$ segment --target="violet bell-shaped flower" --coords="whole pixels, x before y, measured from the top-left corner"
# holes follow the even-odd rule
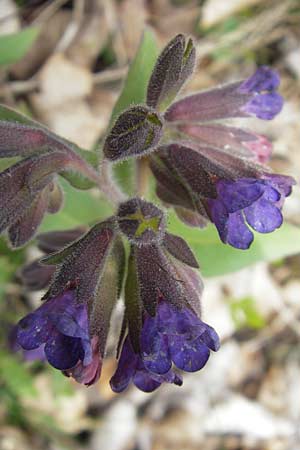
[[[31,313],[25,317],[19,322],[17,332],[17,342],[23,349],[28,351],[43,349],[46,358],[51,365],[57,369],[72,373],[79,367],[82,368],[76,378],[76,373],[74,378],[83,383],[88,385],[93,383],[99,378],[102,364],[99,353],[95,350],[98,344],[97,337],[90,338],[89,331],[87,308],[86,304],[79,304],[76,300],[76,289],[69,289],[59,295],[44,302],[35,312]]]
[[[125,288],[125,314],[120,341],[122,348],[116,372],[111,380],[111,387],[116,392],[121,392],[132,382],[140,389],[146,392],[152,391],[165,382],[181,385],[183,380],[172,368],[173,363],[179,369],[191,372],[199,370],[206,364],[211,350],[216,351],[219,347],[218,337],[214,330],[201,320],[200,299],[203,287],[202,281],[195,269],[199,267],[196,259],[184,240],[179,237],[166,232],[164,214],[154,205],[140,199],[132,199],[120,206],[117,218],[121,230],[131,243],[131,252],[129,257],[127,278]],[[128,333],[124,340],[126,329]]]
[[[209,221],[213,222],[219,233],[222,241],[240,249],[248,249],[253,240],[253,234],[246,225],[244,218],[255,231],[262,233],[271,232],[282,225],[282,215],[281,211],[285,198],[290,195],[292,187],[296,182],[291,177],[269,173],[265,167],[244,158],[239,158],[232,154],[221,152],[214,148],[198,146],[194,143],[186,141],[180,145],[174,144],[160,148],[155,156],[151,157],[151,168],[157,180],[157,193],[161,200],[168,206],[174,206],[177,214],[182,220],[193,226],[203,226]]]
[[[283,104],[283,98],[276,92],[280,82],[279,75],[273,70],[265,66],[260,66],[255,73],[246,80],[232,83],[186,97],[172,104],[166,112],[164,116],[167,121],[174,122],[204,122],[237,117],[246,117],[253,116],[265,120],[271,120],[281,111]]]
[[[249,227],[260,233],[270,233],[282,225],[283,219],[281,211],[282,205],[285,199],[291,192],[292,186],[296,182],[290,177],[281,175],[269,174],[264,174],[261,178],[257,179],[253,178],[242,178],[236,181],[224,180],[217,181],[217,198],[208,201],[208,208],[210,212],[211,218],[217,229],[222,241],[240,249],[247,249],[252,243],[254,236]]]
[[[158,304],[156,314],[153,318],[145,312],[145,316],[140,339],[140,353],[135,353],[132,347],[129,336],[127,336],[123,345],[117,370],[112,378],[110,383],[112,388],[115,392],[120,392],[127,388],[131,380],[141,391],[151,392],[165,382],[171,383],[182,386],[182,377],[172,369],[172,362],[179,369],[188,372],[194,372],[203,368],[209,358],[210,350],[217,351],[219,347],[219,339],[214,329],[200,320],[190,308],[177,308],[170,303],[162,299]]]
[[[72,376],[76,381],[89,385],[95,383],[100,376],[102,363],[112,311],[119,296],[124,267],[124,250],[121,240],[116,234],[113,219],[96,225],[82,237],[65,248],[43,258],[42,262],[56,267],[52,282],[45,296],[45,301],[35,312],[31,313],[21,320],[17,327],[17,343],[24,351],[43,348],[47,360],[54,367],[62,371],[68,376]]]

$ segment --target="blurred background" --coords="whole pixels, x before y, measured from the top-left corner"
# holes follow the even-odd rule
[[[7,450],[224,450],[300,450],[300,253],[270,262],[261,261],[229,274],[205,278],[205,293],[202,301],[205,320],[216,328],[223,341],[222,349],[212,357],[203,371],[191,375],[185,374],[183,387],[164,386],[152,394],[145,394],[132,387],[122,395],[112,394],[108,383],[116,365],[110,346],[100,383],[89,388],[78,385],[43,363],[22,363],[21,356],[10,353],[7,344],[7,337],[11,324],[38,305],[42,292],[31,292],[20,283],[20,267],[34,259],[39,254],[34,244],[12,253],[1,239],[0,244],[0,307],[1,311],[0,392],[0,450]],[[57,133],[85,148],[93,148],[105,131],[131,62],[137,50],[145,27],[152,28],[160,48],[179,31],[193,36],[197,43],[198,67],[186,89],[193,91],[249,76],[259,64],[267,64],[277,69],[282,77],[281,91],[286,101],[282,113],[272,122],[247,121],[247,126],[267,135],[275,144],[271,164],[274,170],[294,176],[299,183],[300,174],[300,0],[64,0],[0,0],[0,102],[17,109],[45,124]],[[57,223],[54,215],[48,228],[70,228],[85,220],[86,208],[94,209],[95,203],[87,203],[79,193]],[[285,209],[286,221],[300,227],[300,192],[297,186]],[[104,216],[110,212],[110,207],[102,201],[101,212]],[[297,244],[294,234],[289,247]]]

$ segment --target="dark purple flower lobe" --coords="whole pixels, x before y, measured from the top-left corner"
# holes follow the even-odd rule
[[[15,325],[11,327],[11,328],[8,335],[8,346],[11,351],[14,352],[22,351],[22,356],[25,361],[33,361],[38,360],[43,361],[45,360],[44,345],[42,345],[36,349],[30,350],[25,350],[18,344],[17,339],[18,327],[19,326]]]
[[[119,393],[125,390],[129,385],[132,380],[134,385],[144,392],[151,392],[158,388],[163,382],[173,383],[180,386],[182,383],[181,377],[171,370],[162,375],[148,371],[145,366],[140,354],[134,353],[130,340],[127,335],[123,345],[117,369],[110,381],[111,388],[114,392]]]

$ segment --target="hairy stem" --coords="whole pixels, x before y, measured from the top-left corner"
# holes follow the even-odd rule
[[[136,194],[140,197],[142,197],[146,196],[148,188],[148,181],[150,172],[149,169],[148,161],[148,157],[143,157],[136,160]]]
[[[109,201],[111,201],[114,205],[118,205],[120,203],[126,201],[127,197],[120,189],[114,181],[112,176],[111,169],[111,164],[107,159],[103,159],[100,165],[99,170],[100,174],[100,178],[98,186],[101,191]]]

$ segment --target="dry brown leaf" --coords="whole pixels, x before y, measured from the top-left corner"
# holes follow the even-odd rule
[[[260,4],[265,4],[264,0],[225,0],[227,1],[219,0],[207,0],[202,8],[201,27],[208,28],[228,18],[237,12],[250,7]]]
[[[132,60],[136,52],[140,42],[142,34],[145,28],[148,15],[146,9],[144,0],[125,0],[120,3],[119,9],[120,31],[122,35],[123,40],[128,59]]]
[[[96,5],[93,11],[86,15],[80,28],[79,31],[65,54],[74,62],[79,65],[87,67],[92,67],[104,46],[105,46],[109,38],[109,29],[102,8]]]
[[[25,79],[34,75],[37,71],[52,53],[59,40],[63,34],[64,30],[70,19],[70,11],[62,10],[52,17],[45,23],[42,26],[41,32],[31,48],[26,54],[26,56],[20,61],[12,66],[11,71],[16,79]]]

